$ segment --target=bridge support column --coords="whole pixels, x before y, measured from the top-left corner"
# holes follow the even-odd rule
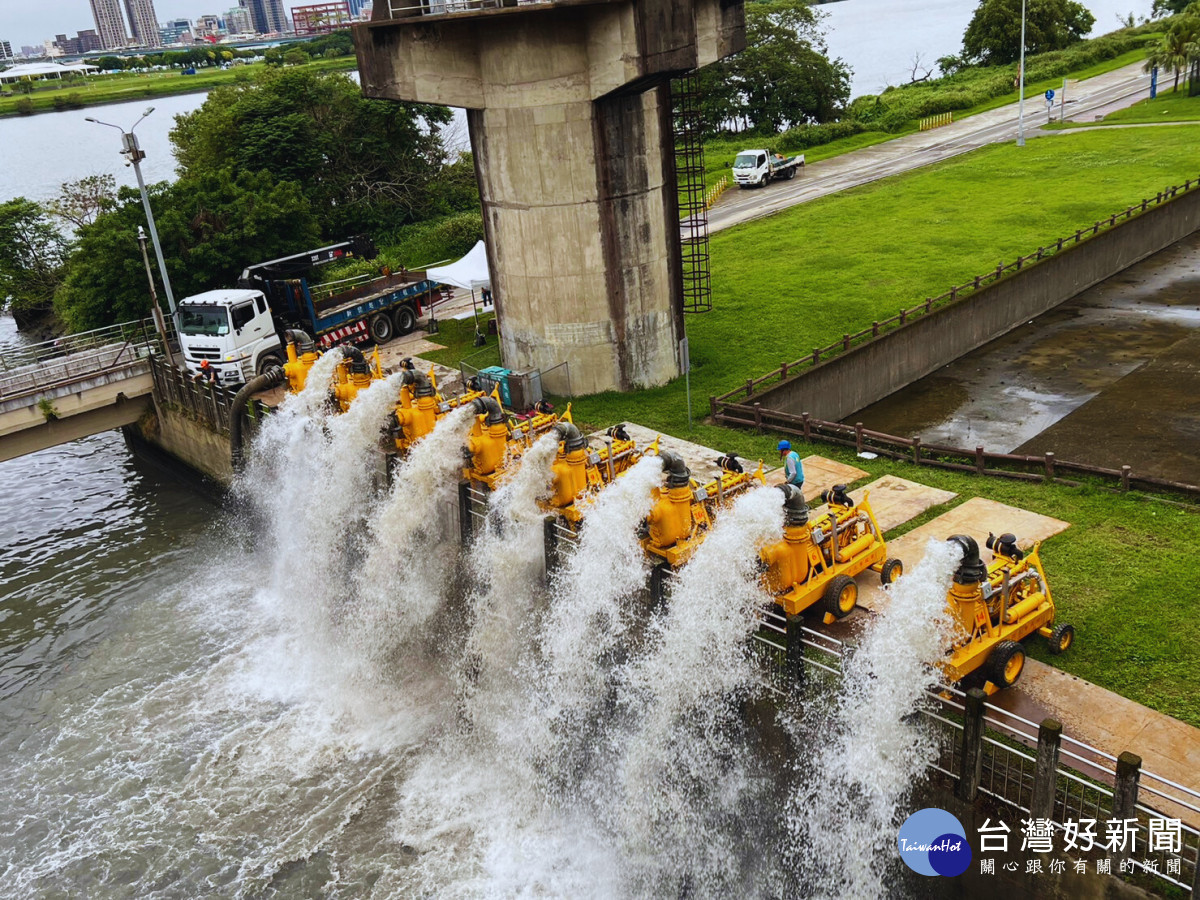
[[[682,275],[668,79],[737,51],[745,44],[742,0],[624,0],[566,5],[550,2],[458,13],[390,18],[387,0],[378,0],[374,20],[355,29],[364,94],[373,97],[467,107],[505,365],[518,369],[569,364],[570,387],[576,394],[661,384],[679,374],[678,343],[682,335]],[[546,379],[549,390],[566,389],[565,372]]]

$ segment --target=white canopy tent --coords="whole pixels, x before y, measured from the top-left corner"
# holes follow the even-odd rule
[[[40,63],[18,64],[0,73],[0,83],[14,82],[23,79],[28,79],[52,77],[62,78],[64,74],[72,72],[86,74],[93,71],[99,71],[97,66],[80,62],[68,65],[54,63]]]
[[[485,244],[479,240],[469,253],[460,259],[444,266],[427,268],[427,278],[432,281],[472,290],[490,288],[491,281],[488,267]]]
[[[491,305],[485,301],[490,298],[491,282],[484,241],[478,241],[467,255],[456,261],[444,266],[431,267],[426,270],[426,278],[431,281],[471,290],[473,312],[476,322],[476,346],[481,345],[484,339],[479,329],[478,314],[475,295],[475,290],[485,290],[484,311],[490,309]]]

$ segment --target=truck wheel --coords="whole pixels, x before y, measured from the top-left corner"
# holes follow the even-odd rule
[[[375,343],[380,345],[386,343],[392,339],[394,332],[393,324],[391,319],[386,313],[380,313],[373,316],[368,323],[370,337]]]
[[[280,367],[284,364],[278,352],[270,352],[262,355],[259,359],[256,366],[256,374],[261,375],[273,367]]]
[[[989,655],[985,664],[985,673],[988,680],[998,687],[1003,688],[1011,687],[1019,678],[1023,670],[1025,662],[1025,652],[1020,643],[1009,640],[1003,640],[998,643]]]
[[[881,580],[882,584],[887,585],[894,583],[903,573],[903,565],[902,561],[896,558],[889,558],[884,563],[881,569]]]
[[[831,580],[825,591],[822,600],[823,609],[838,619],[844,618],[852,612],[856,604],[857,598],[857,585],[853,578],[847,575],[840,575]]]
[[[1052,655],[1060,655],[1073,645],[1075,633],[1073,626],[1066,624],[1059,624],[1053,630],[1048,640],[1049,650]]]
[[[796,166],[788,170],[787,176],[787,180],[791,180],[795,177],[797,170]]]
[[[417,322],[417,317],[415,312],[410,305],[402,305],[395,310],[393,314],[393,319],[396,334],[401,336],[409,334],[415,329]]]

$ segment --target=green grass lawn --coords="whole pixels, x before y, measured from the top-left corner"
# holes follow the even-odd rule
[[[233,82],[265,67],[266,63],[254,63],[225,70],[217,68],[200,68],[195,75],[183,75],[181,70],[143,73],[126,72],[107,75],[92,75],[85,80],[57,83],[39,82],[36,90],[28,96],[36,112],[54,111],[56,97],[62,102],[72,98],[72,107],[89,106],[168,95],[208,91],[219,85]],[[356,67],[356,57],[349,55],[332,59],[312,60],[307,66],[324,70],[348,70]],[[0,116],[18,115],[17,104],[25,95],[0,96]]]
[[[1125,109],[1119,110],[1106,116],[1100,124],[1125,124],[1182,121],[1200,121],[1200,96],[1192,97],[1187,96],[1185,91],[1161,93],[1153,100],[1147,99]]]
[[[689,432],[683,378],[661,388],[577,398],[573,407],[580,426],[597,427],[628,419],[741,456],[773,458],[777,437],[703,424],[708,398],[899,310],[1107,215],[1200,173],[1195,150],[1200,126],[1087,133],[1035,140],[1020,150],[1011,144],[993,146],[935,166],[854,189],[715,235],[712,240],[714,311],[687,319],[694,370],[691,378],[696,424]],[[884,460],[855,460],[852,452],[814,444],[801,450],[853,461],[874,477],[889,472],[960,493],[960,500],[979,495],[1061,518],[1074,526],[1045,545],[1045,559],[1062,618],[1077,626],[1079,642],[1067,656],[1050,658],[1034,639],[1030,655],[1200,727],[1200,643],[1186,638],[1200,614],[1200,568],[1192,555],[1200,545],[1200,512],[1136,496],[1122,496],[1098,489],[1040,485],[953,473]],[[446,334],[439,361],[450,364],[473,347]]]

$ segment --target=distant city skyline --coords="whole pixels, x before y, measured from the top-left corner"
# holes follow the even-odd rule
[[[24,45],[41,46],[44,41],[60,33],[73,34],[82,29],[94,29],[95,25],[89,0],[40,0],[36,4],[6,0],[0,3],[0,40],[8,41],[15,50]],[[223,15],[228,8],[237,4],[237,0],[154,0],[154,9],[159,22],[180,18],[195,19],[205,14]],[[315,0],[282,0],[283,9],[289,16],[292,6],[315,2]]]

